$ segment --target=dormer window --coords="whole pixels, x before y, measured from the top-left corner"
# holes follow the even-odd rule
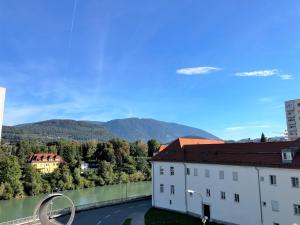
[[[284,152],[283,155],[283,160],[290,160],[288,161],[292,160],[292,157],[291,152]]]
[[[296,154],[299,150],[299,148],[297,147],[289,147],[291,148],[283,149],[282,152],[282,162],[285,163],[292,163],[293,160]]]

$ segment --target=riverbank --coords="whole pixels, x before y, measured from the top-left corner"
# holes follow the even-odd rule
[[[107,201],[110,200],[136,196],[147,195],[151,194],[151,182],[138,182],[134,183],[123,184],[102,186],[91,188],[69,191],[62,192],[73,200],[75,205],[80,205],[103,201]],[[22,199],[2,200],[0,202],[0,222],[2,222],[24,217],[31,216],[36,205],[43,195],[38,195],[40,196],[26,197]],[[67,203],[58,199],[57,202],[54,202],[54,209],[63,208],[67,205]]]

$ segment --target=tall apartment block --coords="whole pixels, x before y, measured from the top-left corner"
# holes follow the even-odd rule
[[[5,95],[6,89],[1,87],[0,88],[0,142],[1,140],[2,129],[3,119],[4,109]]]
[[[300,99],[296,99],[294,100],[290,100],[285,102],[286,117],[287,125],[288,136],[289,140],[294,140],[298,138],[300,138]]]

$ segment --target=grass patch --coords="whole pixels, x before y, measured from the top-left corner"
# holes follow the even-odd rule
[[[128,218],[124,221],[123,225],[130,225],[132,220],[133,219]]]
[[[145,215],[145,225],[202,225],[201,219],[188,215],[176,212],[165,210],[153,208],[151,208]],[[221,225],[219,224],[206,222],[206,225]]]

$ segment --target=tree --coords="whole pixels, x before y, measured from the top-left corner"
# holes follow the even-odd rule
[[[148,157],[152,157],[154,153],[158,151],[160,146],[160,143],[156,140],[154,139],[152,139],[147,142],[148,146]]]
[[[72,168],[76,167],[76,163],[77,165],[79,160],[80,160],[79,151],[80,146],[79,143],[75,142],[68,142],[64,144],[62,148],[62,154],[64,159],[68,164],[71,168]]]
[[[8,200],[13,198],[14,196],[14,191],[10,184],[6,182],[5,183],[1,183],[0,186],[0,200]]]
[[[25,167],[26,161],[33,153],[33,143],[31,141],[27,140],[21,140],[17,145],[17,149],[16,156],[18,157],[19,163],[22,166],[20,167]]]
[[[116,166],[119,168],[121,168],[124,162],[124,158],[125,158],[130,155],[130,146],[128,142],[124,140],[122,140],[118,138],[115,138],[110,140],[110,143],[112,143],[114,151],[114,153],[116,160]]]
[[[98,167],[98,175],[104,180],[105,184],[112,184],[115,178],[114,171],[113,173],[113,168],[112,164],[106,161],[100,161]]]
[[[147,144],[143,143],[145,142],[140,141],[136,141],[130,144],[130,155],[134,156],[135,157],[146,157],[148,153],[148,148]]]
[[[31,166],[30,166],[26,168],[25,173],[24,184],[25,192],[29,195],[37,195],[44,192],[45,185],[43,182],[43,180],[38,170],[35,168]]]
[[[61,182],[60,181],[64,182],[63,183],[63,189],[65,190],[69,190],[74,189],[73,178],[69,168],[66,164],[63,164],[61,168],[61,180],[58,182],[60,182],[60,186],[61,186]]]
[[[85,160],[91,160],[94,155],[97,149],[97,142],[95,141],[91,141],[84,143],[82,146],[82,152],[83,150],[82,154],[84,155],[82,155]]]
[[[6,156],[8,157],[1,158],[0,161],[0,183],[7,183],[5,186],[5,190],[10,192],[10,187],[12,188],[14,197],[21,197],[23,194],[23,187],[20,181],[21,175],[21,171],[20,166],[16,157],[12,156]],[[11,195],[6,195],[9,196]]]
[[[79,189],[83,188],[85,184],[85,180],[84,179],[81,175],[81,173],[80,168],[75,168],[73,174],[74,181],[75,187]]]
[[[128,183],[129,179],[128,174],[124,173],[126,172],[121,172],[120,174],[119,172],[118,179],[119,183]]]
[[[263,132],[261,135],[260,143],[261,142],[266,142],[266,138]]]

